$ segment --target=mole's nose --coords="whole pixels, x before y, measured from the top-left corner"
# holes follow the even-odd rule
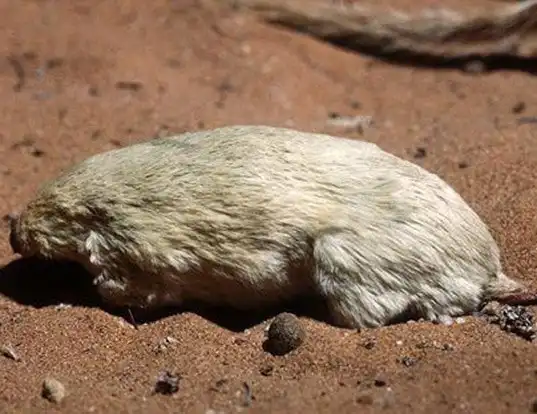
[[[20,243],[17,232],[17,225],[18,215],[12,213],[8,215],[8,219],[10,231],[9,238],[9,242],[14,253],[20,254],[21,252],[21,248]]]

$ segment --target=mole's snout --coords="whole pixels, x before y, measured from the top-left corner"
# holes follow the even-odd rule
[[[21,248],[20,241],[18,235],[18,228],[17,224],[19,216],[11,212],[8,216],[9,230],[10,228],[9,238],[9,242],[13,253],[20,254],[21,252]]]

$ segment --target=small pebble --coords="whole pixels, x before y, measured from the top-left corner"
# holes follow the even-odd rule
[[[374,385],[377,387],[383,387],[387,385],[387,382],[385,378],[381,376],[378,376],[374,381]]]
[[[249,342],[248,341],[248,340],[244,338],[238,337],[237,337],[233,339],[234,344],[239,345],[243,345]]]
[[[176,393],[179,389],[180,376],[173,374],[168,371],[163,371],[158,375],[157,381],[155,385],[154,392],[159,394],[168,395]]]
[[[165,339],[165,343],[169,345],[178,343],[179,342],[176,338],[169,336],[168,335]]]
[[[401,360],[401,362],[404,366],[409,367],[415,365],[417,361],[416,358],[411,357],[407,356],[404,356]]]
[[[495,301],[490,301],[492,302],[488,302],[481,310],[480,313],[484,315],[493,316],[498,316],[501,310],[502,306],[499,302]]]
[[[373,349],[376,345],[376,342],[373,340],[369,340],[363,344],[364,348],[368,349],[369,350]]]
[[[226,378],[222,378],[222,379],[217,380],[214,385],[209,388],[210,391],[215,392],[222,392],[224,387],[228,384],[228,380]]]
[[[169,348],[171,346],[178,343],[180,341],[170,336],[168,336],[158,343],[157,348],[157,352],[163,352]]]
[[[526,107],[526,106],[525,102],[521,101],[518,101],[512,108],[512,113],[517,114],[519,114],[525,111]]]
[[[426,157],[427,153],[426,149],[423,147],[417,147],[416,150],[414,154],[414,158],[417,159],[421,159]]]
[[[274,355],[284,355],[298,348],[304,342],[306,334],[298,318],[293,314],[285,312],[275,317],[270,326],[267,333],[267,339],[265,343],[266,349],[269,352]]]
[[[429,347],[429,344],[425,342],[420,342],[416,344],[416,348],[420,349],[424,349]]]
[[[15,361],[20,361],[20,357],[19,356],[11,345],[4,345],[0,346],[0,353],[7,358],[9,358]]]
[[[65,397],[66,393],[64,385],[56,379],[48,377],[43,381],[42,388],[42,397],[50,401],[51,402],[59,404]]]
[[[260,368],[260,374],[267,377],[272,375],[274,368],[272,365],[265,365]]]

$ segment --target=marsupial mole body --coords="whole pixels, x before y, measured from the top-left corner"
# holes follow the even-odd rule
[[[93,276],[98,292],[107,303],[116,306],[152,308],[180,305],[187,299],[248,310],[311,293],[325,299],[335,325],[358,328],[383,326],[409,312],[432,322],[473,312],[488,300],[522,299],[529,294],[524,286],[503,274],[499,249],[486,225],[456,191],[439,177],[368,142],[266,126],[231,126],[148,141],[92,156],[43,186],[12,222],[10,237],[12,249],[21,256],[81,262]]]

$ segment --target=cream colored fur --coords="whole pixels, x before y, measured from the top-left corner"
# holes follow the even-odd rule
[[[372,327],[384,325],[409,312],[433,321],[474,311],[485,299],[522,289],[521,285],[502,274],[498,247],[481,219],[446,182],[418,166],[387,153],[372,143],[280,128],[257,126],[233,126],[150,141],[95,155],[43,187],[13,225],[13,236],[22,255],[81,261],[95,277],[95,282],[104,299],[113,305],[153,307],[181,304],[186,298],[248,310],[304,294],[319,295],[327,300],[336,324],[347,327]]]

